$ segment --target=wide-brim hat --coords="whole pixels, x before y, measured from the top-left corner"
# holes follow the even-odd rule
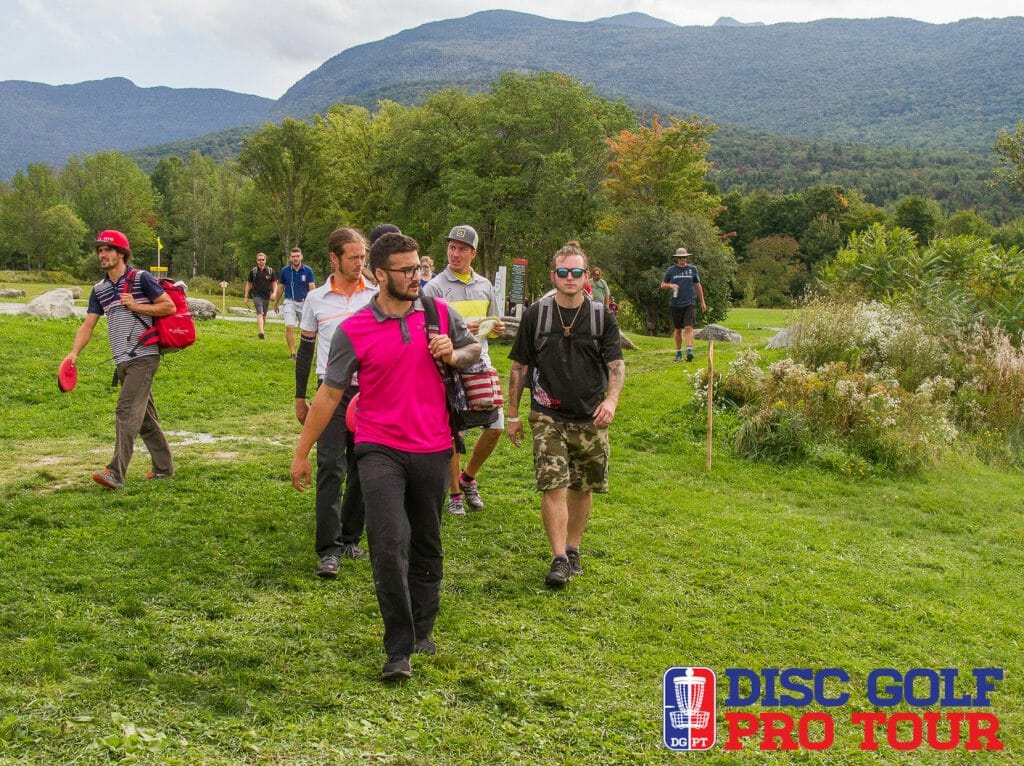
[[[687,259],[690,258],[690,254],[685,247],[679,247],[675,252],[673,259],[679,259],[683,258]]]

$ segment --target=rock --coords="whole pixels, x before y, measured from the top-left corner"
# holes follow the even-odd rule
[[[709,324],[694,333],[694,337],[701,340],[710,340],[739,343],[743,341],[742,336],[737,332],[718,324]]]
[[[794,335],[799,329],[799,324],[795,324],[784,329],[779,332],[769,340],[765,347],[767,349],[781,349],[791,347]]]
[[[72,298],[75,300],[81,299],[82,295],[82,288],[78,286],[73,286],[69,288],[72,294]]]
[[[65,318],[72,315],[74,307],[71,289],[59,288],[44,293],[27,304],[22,313],[44,318]]]
[[[24,290],[7,288],[0,290],[0,298],[21,298],[26,297],[26,293]]]
[[[216,318],[218,311],[216,305],[210,301],[204,299],[187,297],[186,301],[190,312],[195,320],[210,320]]]
[[[229,314],[251,317],[256,315],[255,310],[243,307],[231,307],[227,310]]]

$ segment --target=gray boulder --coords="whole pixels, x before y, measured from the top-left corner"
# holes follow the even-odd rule
[[[787,348],[792,345],[794,334],[799,331],[799,324],[794,324],[780,331],[767,342],[765,349],[778,349]]]
[[[24,290],[8,288],[0,290],[0,298],[19,298],[26,297],[26,293]]]
[[[71,290],[66,288],[58,288],[46,292],[29,302],[22,313],[43,318],[65,318],[72,315],[74,307],[73,299]]]
[[[199,320],[210,320],[216,318],[218,311],[216,305],[210,301],[204,299],[187,297],[186,301],[189,309],[194,319]]]
[[[710,324],[694,332],[694,337],[701,340],[710,340],[739,343],[743,340],[741,335],[737,332],[718,324]]]
[[[69,288],[72,294],[73,299],[77,300],[81,299],[82,295],[82,288],[78,286],[73,286]]]
[[[229,314],[250,317],[256,316],[255,310],[243,307],[231,307],[227,310]]]

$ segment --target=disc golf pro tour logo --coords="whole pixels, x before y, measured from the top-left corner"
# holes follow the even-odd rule
[[[714,746],[716,739],[716,675],[711,669],[704,667],[674,667],[665,672],[663,683],[664,705],[664,745],[670,749],[681,751],[697,751],[708,750]]]
[[[725,668],[723,686],[723,749],[727,751],[745,749],[822,751],[834,746],[837,728],[847,728],[859,738],[858,749],[866,751],[890,750],[895,751],[930,750],[1001,751],[1006,747],[998,735],[1000,723],[991,698],[1005,674],[1002,668],[911,668],[904,670],[883,667],[872,669],[862,681],[841,668],[804,668]],[[706,751],[716,746],[716,674],[708,667],[672,667],[663,676],[663,722],[665,747],[677,751]],[[838,712],[839,707],[853,707],[851,712]]]

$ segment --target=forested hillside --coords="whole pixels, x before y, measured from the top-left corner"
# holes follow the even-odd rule
[[[584,23],[557,21],[510,11],[486,11],[460,19],[430,23],[383,40],[343,51],[294,85],[276,104],[271,116],[308,116],[340,100],[372,107],[384,96],[406,103],[447,84],[482,90],[503,71],[562,71],[592,85],[604,97],[624,99],[636,108],[685,116],[696,114],[714,121],[779,133],[885,145],[982,151],[991,146],[998,129],[1011,128],[1024,112],[1024,47],[1024,18],[971,19],[941,26],[904,19],[842,20],[761,26],[655,27],[605,21]]]
[[[61,166],[69,155],[112,149],[124,150],[188,138],[228,128],[258,123],[265,117],[273,101],[261,97],[213,89],[139,88],[123,77],[58,86],[18,81],[0,82],[0,178],[8,178],[31,162],[46,162]]]
[[[918,195],[936,200],[947,214],[960,209],[973,209],[998,225],[1020,215],[1023,201],[1006,184],[994,184],[992,152],[970,152],[882,147],[832,140],[789,137],[724,124],[711,133],[709,159],[713,166],[708,178],[724,192],[749,193],[762,190],[777,194],[789,194],[820,184],[860,189],[869,203],[887,207],[906,195]],[[187,158],[193,150],[220,161],[236,156],[244,138],[256,128],[240,128],[210,134],[193,139],[146,147],[128,152],[144,171],[152,172],[159,160],[169,157]]]

